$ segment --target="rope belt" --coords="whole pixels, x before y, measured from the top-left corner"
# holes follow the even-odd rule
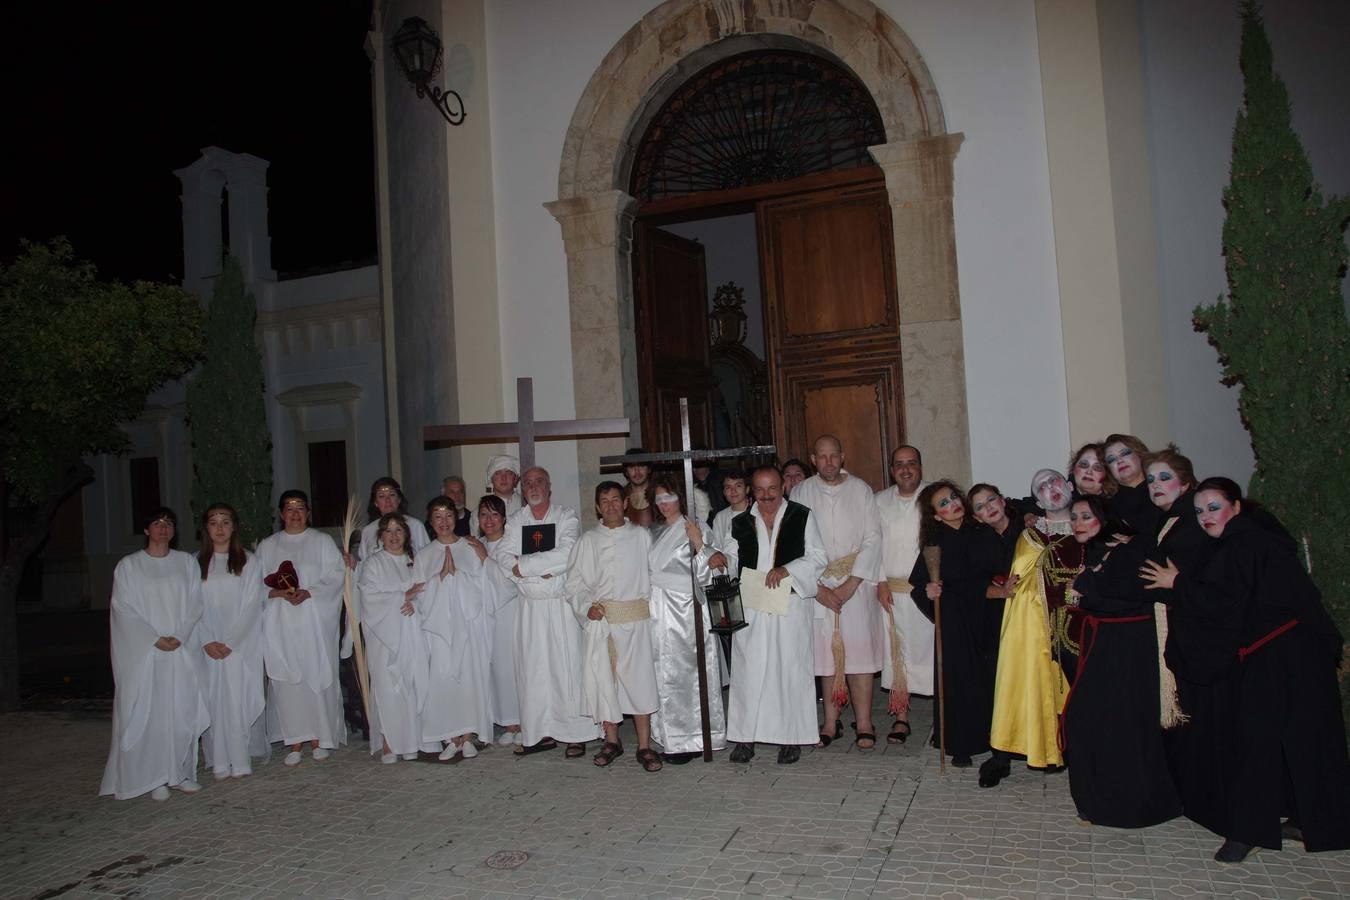
[[[627,601],[605,600],[599,601],[604,610],[605,619],[612,625],[628,624],[645,620],[651,618],[648,598]]]
[[[912,591],[912,587],[908,579],[899,577],[886,578],[889,589],[893,593],[903,593],[908,594]]]
[[[1103,624],[1118,624],[1152,622],[1154,616],[1150,614],[1121,617],[1100,617],[1084,613],[1084,626],[1081,650],[1073,683],[1066,697],[1057,728],[1057,745],[1061,755],[1066,749],[1066,729],[1065,724],[1072,697],[1083,677],[1096,639],[1099,626]]]
[[[1247,657],[1266,644],[1295,627],[1299,622],[1298,618],[1294,618],[1271,631],[1253,643],[1238,649],[1238,660],[1243,663]]]
[[[860,552],[855,552],[830,562],[822,573],[821,578],[845,578],[852,574],[852,569]]]

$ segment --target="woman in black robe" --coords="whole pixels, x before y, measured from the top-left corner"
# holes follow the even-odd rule
[[[1209,478],[1196,487],[1195,506],[1200,525],[1218,543],[1211,560],[1190,573],[1171,565],[1146,564],[1150,582],[1173,589],[1179,599],[1215,625],[1215,634],[1227,636],[1227,627],[1234,629],[1236,702],[1232,709],[1231,742],[1225,749],[1225,840],[1214,858],[1222,862],[1240,862],[1257,846],[1280,849],[1282,836],[1302,840],[1307,851],[1350,849],[1350,770],[1337,678],[1343,639],[1322,603],[1320,593],[1299,560],[1295,541],[1241,497],[1239,486],[1227,478]],[[1220,637],[1219,653],[1233,650],[1232,644]]]
[[[1074,582],[1085,624],[1078,669],[1062,714],[1061,739],[1069,773],[1070,791],[1081,818],[1096,824],[1125,828],[1145,827],[1170,820],[1183,811],[1169,772],[1163,743],[1159,694],[1159,655],[1152,599],[1137,574],[1150,549],[1148,539],[1129,538],[1130,530],[1117,519],[1109,519],[1099,497],[1085,497],[1074,502],[1070,510],[1075,540],[1086,545],[1085,569]]]
[[[932,583],[921,552],[910,578],[913,600],[928,618],[935,619],[935,603],[941,603],[943,671],[941,680],[935,679],[942,699],[937,708],[945,712],[945,745],[955,768],[971,767],[973,755],[988,752],[1002,608],[986,598],[986,591],[999,571],[995,534],[966,515],[967,504],[956,484],[941,480],[923,489],[916,503],[923,517],[920,534],[920,547],[938,546],[941,552],[939,580]],[[943,725],[939,714],[936,724],[940,730]]]
[[[1236,664],[1236,639],[1229,622],[1209,623],[1192,606],[1180,601],[1176,591],[1159,591],[1151,598],[1167,605],[1166,664],[1175,679],[1177,703],[1184,721],[1163,731],[1170,769],[1187,817],[1220,835],[1226,829],[1227,809],[1224,794],[1226,751],[1230,744],[1236,686],[1231,673]],[[1152,501],[1161,514],[1153,534],[1149,559],[1163,565],[1170,559],[1181,571],[1198,571],[1212,555],[1216,542],[1206,535],[1194,513],[1195,478],[1191,461],[1171,446],[1145,457],[1146,482]]]
[[[1113,516],[1131,527],[1137,535],[1152,535],[1160,514],[1150,499],[1144,466],[1144,461],[1149,452],[1147,446],[1135,436],[1126,434],[1111,434],[1103,441],[1105,465],[1119,487],[1107,504],[1107,508]]]

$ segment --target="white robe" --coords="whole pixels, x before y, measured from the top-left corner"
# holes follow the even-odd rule
[[[509,518],[522,507],[521,496],[519,490],[513,491],[509,497],[502,497],[496,494],[489,488],[488,492],[493,494],[503,501],[506,509],[506,518]],[[470,499],[473,506],[472,499]]]
[[[835,577],[822,577],[821,583],[836,588],[851,576],[860,578],[861,582],[842,608],[839,619],[845,654],[845,674],[872,674],[887,667],[886,625],[876,596],[880,569],[881,535],[878,509],[872,489],[861,479],[850,475],[840,484],[828,485],[816,474],[795,488],[793,500],[811,508],[830,562],[858,552],[849,574]],[[817,602],[813,615],[815,675],[830,676],[836,674],[832,648],[835,614]]]
[[[718,546],[709,540],[708,529],[702,525],[703,549],[694,555],[682,523],[656,525],[648,559],[651,571],[652,627],[660,707],[652,722],[652,738],[668,753],[702,752],[703,748],[701,712],[698,687],[697,648],[695,644],[695,602],[702,608],[705,669],[708,694],[710,748],[716,751],[725,748],[726,720],[722,694],[720,641],[709,629],[711,622],[706,600],[701,589],[710,583],[714,573],[707,565]],[[692,579],[697,579],[701,590],[695,592]]]
[[[276,572],[281,562],[289,559],[297,571],[301,589],[310,591],[311,597],[297,606],[280,597],[268,599],[269,588],[262,586],[265,666],[269,680],[269,702],[277,713],[269,740],[293,745],[316,740],[322,748],[333,749],[347,740],[338,670],[338,642],[345,565],[335,542],[322,532],[310,527],[296,536],[281,531],[259,542],[257,558],[262,578]]]
[[[815,744],[818,738],[812,656],[812,611],[817,582],[828,560],[813,513],[806,520],[803,556],[784,565],[794,581],[788,614],[782,616],[747,608],[743,611],[748,625],[734,634],[727,718],[727,739],[739,743],[765,742],[786,745]],[[757,503],[750,509],[758,539],[758,560],[745,560],[745,566],[767,572],[774,567],[774,550],[788,503],[785,499],[774,519],[772,533],[766,529]],[[736,571],[739,549],[734,540],[724,551],[732,561],[732,569]]]
[[[740,514],[729,506],[718,511],[714,516],[711,526],[711,538],[714,548],[723,549],[733,544],[734,540],[731,536],[731,522],[734,517]]]
[[[875,495],[880,518],[882,537],[882,577],[908,580],[919,553],[919,534],[921,518],[917,505],[918,496],[927,483],[920,483],[913,497],[907,499],[900,496],[897,488],[893,486]],[[893,592],[893,609],[897,630],[901,633],[908,689],[912,694],[929,695],[934,694],[935,648],[934,625],[922,613],[909,595]],[[890,690],[892,681],[890,666],[885,664],[882,668],[882,688]],[[887,656],[889,660],[889,627],[887,623]]]
[[[501,552],[493,558],[509,573],[517,564],[522,575],[512,577],[520,592],[516,634],[515,661],[523,740],[532,745],[547,737],[574,744],[598,739],[602,730],[595,721],[579,713],[581,698],[582,626],[566,596],[567,562],[581,531],[576,511],[551,503],[542,518],[536,519],[528,505],[508,519]],[[522,555],[522,530],[526,525],[551,524],[555,525],[555,545],[553,550]]]
[[[617,528],[610,528],[601,523],[584,533],[574,545],[568,564],[566,589],[578,618],[584,622],[583,694],[581,711],[598,723],[620,723],[624,714],[641,715],[653,713],[659,706],[649,618],[638,622],[612,623],[607,619],[587,620],[587,613],[594,602],[648,600],[651,594],[647,560],[651,542],[649,531],[626,520]],[[613,639],[618,660],[611,666],[608,642]]]
[[[191,643],[192,633],[203,612],[200,569],[192,554],[170,550],[165,557],[153,557],[143,550],[123,558],[115,568],[110,617],[110,649],[115,688],[111,746],[99,793],[129,800],[164,785],[177,785],[195,775],[197,739],[210,724],[193,655],[201,651]],[[165,636],[177,638],[181,646],[169,652],[155,648],[156,640]]]
[[[381,549],[362,561],[358,571],[362,600],[362,632],[366,636],[372,697],[370,750],[372,754],[382,753],[385,742],[395,754],[412,754],[422,749],[421,714],[430,686],[427,643],[417,609],[427,594],[427,590],[413,598],[414,613],[408,616],[402,613],[407,591],[414,583],[425,581],[405,553],[395,556]]]
[[[218,775],[242,775],[252,773],[252,757],[266,758],[270,752],[264,724],[265,694],[262,629],[263,608],[262,575],[256,557],[247,553],[247,561],[240,575],[228,571],[228,553],[214,553],[202,589],[204,611],[193,638],[198,670],[210,716],[210,726],[200,742],[206,763]],[[221,661],[205,654],[204,645],[214,642],[224,643],[232,651]]]
[[[490,555],[485,562],[482,584],[491,637],[489,648],[491,707],[495,723],[504,726],[520,725],[520,708],[516,680],[515,652],[517,617],[520,606],[518,588],[509,575],[510,565],[503,569],[498,560],[505,545],[504,539],[493,542],[485,542]]]
[[[484,565],[466,539],[461,538],[450,545],[434,540],[416,556],[415,581],[426,582],[426,590],[414,601],[426,637],[431,686],[422,711],[422,741],[441,742],[473,732],[483,741],[492,738],[492,716],[490,682],[490,624],[487,606],[491,599],[483,593]],[[455,564],[454,575],[440,577],[447,547]]]

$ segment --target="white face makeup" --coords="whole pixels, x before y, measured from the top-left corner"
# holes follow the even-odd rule
[[[944,487],[935,492],[932,498],[933,512],[938,521],[951,526],[959,525],[964,518],[965,508],[960,496],[949,488]]]
[[[1100,532],[1102,525],[1100,521],[1093,513],[1087,503],[1081,502],[1075,502],[1070,513],[1070,519],[1073,536],[1078,543],[1085,543]]]
[[[1207,490],[1196,493],[1194,511],[1200,525],[1210,537],[1217,538],[1222,535],[1228,522],[1241,512],[1241,504],[1230,501],[1220,490]]]
[[[978,520],[988,525],[996,527],[1006,519],[1006,510],[1004,498],[999,494],[987,491],[981,491],[971,497],[972,511]]]
[[[1143,480],[1143,474],[1140,467],[1141,463],[1138,457],[1130,447],[1121,442],[1115,442],[1106,446],[1105,451],[1105,463],[1117,481],[1128,487],[1137,487]]]
[[[1148,486],[1150,498],[1154,505],[1164,510],[1170,510],[1171,506],[1187,487],[1167,463],[1157,462],[1148,466],[1146,480]]]
[[[1071,493],[1066,482],[1062,476],[1055,474],[1054,476],[1047,478],[1038,485],[1035,492],[1036,497],[1042,508],[1048,512],[1061,510],[1067,507],[1071,499]]]
[[[1095,450],[1086,450],[1076,461],[1071,475],[1079,493],[1086,495],[1095,495],[1101,493],[1106,470],[1105,466],[1099,459]]]

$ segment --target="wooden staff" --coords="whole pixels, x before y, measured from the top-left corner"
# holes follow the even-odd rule
[[[352,569],[344,562],[344,577],[343,598],[349,631],[353,642],[353,658],[357,673],[357,679],[367,724],[373,729],[374,725],[371,717],[369,672],[366,661],[364,645],[353,600],[352,579]],[[355,495],[350,495],[343,524],[342,545],[344,556],[349,553],[351,537],[357,529],[358,501]]]
[[[946,751],[945,746],[945,683],[943,661],[943,650],[941,608],[941,597],[934,599],[935,644],[938,687],[939,743],[940,759],[940,773],[945,774]],[[939,546],[927,546],[922,549],[925,566],[931,583],[940,583],[940,572],[941,550]]]

